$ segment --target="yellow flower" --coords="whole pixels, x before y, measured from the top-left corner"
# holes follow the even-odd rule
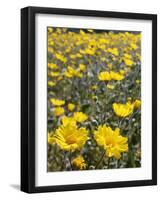
[[[124,56],[125,58],[130,59],[133,57],[129,54],[125,53]]]
[[[130,97],[127,98],[128,102],[131,102],[132,98]]]
[[[132,43],[131,42],[131,46],[135,51],[138,47],[136,44]]]
[[[49,76],[55,77],[59,76],[60,73],[58,72],[51,72],[50,71]]]
[[[112,63],[109,63],[108,66],[111,70],[113,67]]]
[[[59,67],[54,63],[48,63],[48,68],[53,69],[58,69]]]
[[[55,56],[56,58],[64,63],[68,62],[67,61],[67,60],[62,54],[58,53],[56,53]]]
[[[126,117],[130,115],[131,114],[132,114],[134,107],[134,105],[130,103],[122,104],[113,103],[113,109],[116,115],[120,117]]]
[[[137,99],[136,101],[135,99],[134,106],[136,108],[140,108],[141,106],[141,101]]]
[[[140,62],[141,58],[141,55],[138,53],[136,53],[136,55]]]
[[[106,81],[115,80],[119,81],[125,78],[124,75],[121,74],[113,71],[109,72],[107,71],[103,71],[105,72],[100,72],[98,76],[98,79],[102,81]]]
[[[55,136],[55,140],[57,144],[62,150],[67,151],[71,151],[80,150],[85,144],[88,139],[88,131],[84,128],[78,128],[77,125],[75,125],[67,124],[66,126],[62,125],[57,129],[56,128]]]
[[[48,28],[48,32],[51,33],[53,32],[53,28],[49,27]]]
[[[120,55],[119,54],[119,53],[117,48],[108,48],[107,51],[116,56]]]
[[[82,169],[80,170],[85,169],[86,169],[86,164],[84,159],[83,156],[79,156],[75,158],[72,160],[72,165],[73,165],[79,169]]]
[[[49,134],[48,132],[48,144],[54,144],[55,143],[55,139],[50,132]]]
[[[130,67],[135,63],[131,60],[129,59],[125,58],[123,59],[125,64]]]
[[[93,90],[95,90],[99,87],[97,85],[93,85],[91,88]]]
[[[141,81],[139,80],[134,81],[138,84],[140,84]]]
[[[66,71],[65,71],[64,75],[69,78],[73,77],[77,77],[81,78],[83,76],[82,73],[81,74],[79,70],[75,70],[73,67],[68,66]]]
[[[119,81],[125,78],[124,77],[122,74],[112,71],[111,70],[110,75],[112,80],[116,80]]]
[[[119,159],[121,157],[121,153],[129,151],[128,150],[128,146],[127,141],[128,141],[127,137],[124,137],[120,135],[120,130],[121,129],[117,128],[114,130],[113,130],[109,127],[107,127],[104,123],[103,127],[101,124],[95,132],[94,130],[94,137],[98,145],[103,147],[106,152],[106,156],[111,157],[116,157],[114,158]]]
[[[74,119],[78,122],[83,122],[88,119],[88,116],[85,114],[81,112],[75,112],[74,115]]]
[[[56,83],[52,81],[48,81],[48,86],[52,87],[56,85]]]
[[[53,53],[54,52],[53,48],[49,47],[48,46],[48,51],[49,53]]]
[[[106,59],[107,58],[103,57],[102,56],[101,61],[105,62],[103,61],[106,61]]]
[[[95,100],[99,99],[98,98],[96,95],[92,95],[92,99]]]
[[[82,30],[80,30],[80,34],[83,35],[85,35],[85,32]]]
[[[100,72],[98,76],[98,79],[102,81],[107,81],[111,80],[111,77],[109,72],[107,71],[103,71],[105,72]]]
[[[50,100],[53,105],[57,106],[61,106],[65,104],[65,102],[66,101],[62,100],[51,98]]]
[[[75,59],[77,56],[73,54],[71,54],[70,57],[71,59]]]
[[[76,120],[72,117],[63,116],[61,120],[62,120],[62,124],[65,126],[69,124],[72,125],[76,125]]]
[[[82,58],[82,55],[79,53],[78,53],[75,55],[79,58]]]
[[[86,54],[93,55],[95,54],[95,49],[93,48],[94,49],[90,48],[86,48],[85,51]]]
[[[75,109],[75,105],[73,103],[69,103],[67,106],[69,111],[73,111]]]
[[[93,29],[88,29],[88,32],[93,32]]]
[[[109,42],[109,40],[102,38],[100,38],[99,41],[101,44],[108,44]]]
[[[108,84],[107,83],[107,88],[113,90],[114,89],[114,85]]]
[[[86,69],[86,66],[83,64],[79,64],[79,68],[82,72],[83,71]]]
[[[125,75],[126,73],[126,71],[121,69],[119,72],[121,73],[119,74]]]
[[[62,116],[60,115],[64,114],[64,108],[60,107],[56,107],[55,109],[54,107],[54,112],[55,116]]]

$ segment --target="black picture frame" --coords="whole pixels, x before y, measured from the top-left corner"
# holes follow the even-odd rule
[[[96,189],[123,187],[139,186],[156,185],[157,183],[157,15],[151,14],[128,13],[103,11],[89,10],[62,9],[58,8],[31,7],[21,8],[21,190],[28,193],[47,192],[64,191],[73,190]],[[104,17],[113,18],[133,19],[146,20],[152,20],[152,179],[148,180],[127,181],[117,182],[96,183],[82,184],[70,185],[48,186],[36,187],[35,184],[35,119],[35,90],[36,92],[35,83],[35,37],[36,39],[35,30],[35,15],[39,13],[40,14],[56,14],[63,15],[82,16]]]

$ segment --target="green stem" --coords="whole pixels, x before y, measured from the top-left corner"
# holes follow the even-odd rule
[[[110,162],[111,160],[109,156],[107,163],[108,169],[110,169]]]
[[[73,170],[72,167],[71,156],[72,158],[71,152],[70,150],[69,155],[69,161],[71,169],[72,170]]]
[[[98,168],[102,161],[105,155],[106,151],[104,151],[100,159],[97,163],[95,167],[95,169],[99,169]]]
[[[117,160],[116,163],[116,168],[120,168],[120,160]]]

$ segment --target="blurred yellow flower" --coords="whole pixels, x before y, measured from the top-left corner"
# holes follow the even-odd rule
[[[67,60],[62,54],[58,53],[56,53],[55,56],[56,58],[64,63],[68,62],[67,61]]]
[[[115,80],[119,81],[125,78],[124,75],[121,74],[113,71],[107,72],[109,71],[103,71],[105,72],[100,72],[98,76],[98,79],[102,81],[106,81]]]
[[[135,105],[128,102],[126,104],[114,103],[113,104],[113,109],[116,115],[120,117],[126,117],[133,113],[134,106]]]
[[[75,108],[75,104],[71,103],[70,102],[67,106],[69,111],[73,111]]]
[[[137,99],[136,101],[135,99],[134,106],[136,108],[140,108],[141,106],[141,100]]]
[[[125,64],[130,67],[135,63],[131,60],[129,59],[125,58],[123,59]]]
[[[126,73],[126,71],[121,69],[119,72],[121,73],[119,74],[125,75]]]
[[[53,53],[54,52],[53,48],[49,47],[48,46],[48,51],[49,53]]]
[[[93,55],[95,54],[95,49],[93,48],[94,49],[90,48],[86,48],[85,51],[86,54]]]
[[[63,125],[66,126],[67,125],[71,125],[69,124],[73,125],[76,125],[76,120],[72,117],[63,116],[61,120]]]
[[[136,53],[136,55],[140,62],[141,59],[141,57],[140,53]]]
[[[88,32],[93,32],[93,29],[88,29]]]
[[[77,56],[73,54],[71,54],[70,57],[71,59],[75,59]]]
[[[97,100],[98,97],[96,95],[92,95],[92,98],[93,100]]]
[[[111,90],[115,89],[114,88],[114,85],[108,84],[107,83],[107,88]]]
[[[86,69],[86,66],[83,64],[79,64],[79,68],[82,72],[83,71]]]
[[[64,114],[64,108],[60,107],[56,107],[55,106],[54,111],[55,116],[62,116],[60,115]]]
[[[132,59],[132,55],[125,53],[124,52],[124,57],[127,59]]]
[[[110,62],[107,66],[111,69],[113,68],[112,62],[111,64]]]
[[[83,156],[79,156],[75,158],[72,160],[72,165],[73,165],[79,169],[84,170],[82,169],[86,169],[86,164],[84,159]]]
[[[113,71],[111,71],[110,74],[112,80],[116,80],[119,81],[124,79],[125,78],[124,75],[121,74]]]
[[[62,150],[67,151],[71,151],[80,150],[85,144],[88,139],[88,131],[84,128],[78,128],[77,125],[67,124],[66,126],[62,125],[57,129],[56,128],[55,137],[55,141],[56,143]]]
[[[68,66],[66,71],[65,71],[64,75],[69,78],[73,77],[77,77],[81,78],[83,76],[82,73],[81,74],[79,70],[75,70],[73,67]]]
[[[48,32],[51,33],[53,32],[53,28],[49,27],[48,28]]]
[[[53,98],[50,98],[51,103],[56,106],[61,106],[65,104],[65,102],[66,101]]]
[[[131,102],[132,98],[130,97],[127,98],[128,102]]]
[[[79,53],[78,53],[75,55],[79,58],[82,58],[82,55]]]
[[[91,88],[93,90],[95,90],[99,87],[97,85],[93,85]]]
[[[56,85],[56,83],[52,81],[48,81],[48,86],[52,87]]]
[[[107,51],[116,56],[120,55],[119,54],[119,52],[117,48],[108,48]]]
[[[50,72],[48,75],[52,77],[56,77],[59,76],[60,73],[58,72]]]
[[[58,69],[59,67],[54,63],[48,63],[48,68],[53,69]]]
[[[82,112],[75,112],[73,118],[74,116],[74,119],[78,122],[83,122],[88,119],[88,116]]]
[[[100,72],[98,76],[98,79],[102,81],[107,81],[111,80],[111,77],[109,72],[107,71],[103,71],[105,72]]]
[[[135,50],[139,47],[134,43],[131,43],[131,47]]]
[[[117,128],[114,130],[113,130],[109,127],[105,126],[107,125],[105,123],[102,127],[102,125],[98,126],[97,130],[94,131],[94,137],[98,145],[103,147],[106,152],[106,156],[111,157],[115,157],[116,159],[120,159],[121,155],[121,153],[129,151],[128,150],[128,143],[127,145],[128,138],[120,135],[120,130],[121,129]]]
[[[105,62],[103,61],[106,61],[106,59],[107,58],[103,57],[102,56],[101,61]]]
[[[109,44],[109,40],[104,38],[100,38],[99,41],[99,43],[104,44]]]
[[[141,81],[139,80],[134,81],[138,84],[140,84]]]
[[[55,139],[50,132],[49,134],[48,132],[48,144],[54,144],[55,143]]]
[[[85,35],[85,32],[82,30],[80,30],[80,34],[83,35]]]

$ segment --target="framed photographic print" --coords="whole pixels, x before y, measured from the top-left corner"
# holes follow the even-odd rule
[[[157,185],[157,16],[153,14],[143,14],[101,11],[65,9],[55,8],[29,7],[21,9],[21,190],[27,193],[107,188],[153,185]]]

